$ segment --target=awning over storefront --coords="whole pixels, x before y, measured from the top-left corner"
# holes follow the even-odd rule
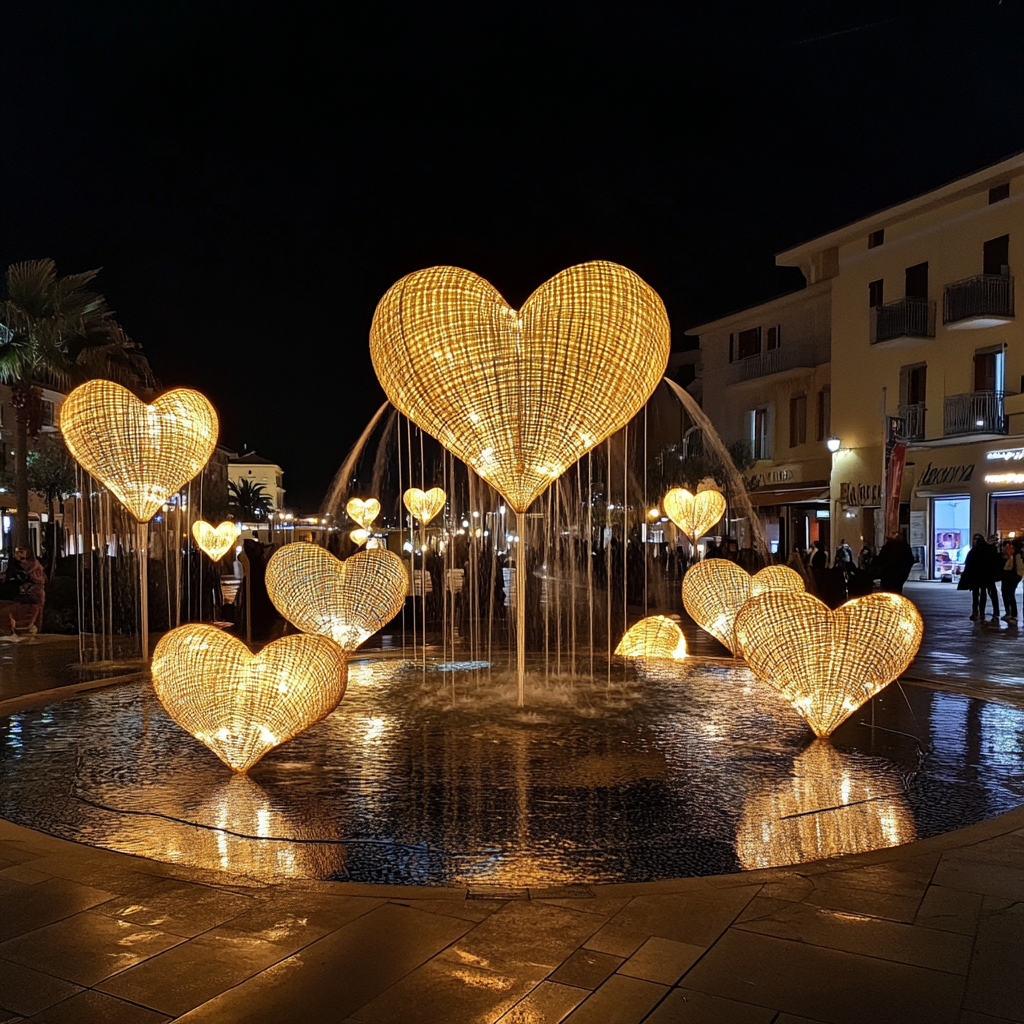
[[[803,484],[760,489],[749,493],[748,498],[754,507],[814,502],[828,502],[830,498],[830,490],[827,483],[823,482],[815,485]]]

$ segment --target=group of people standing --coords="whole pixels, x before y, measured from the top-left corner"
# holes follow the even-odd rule
[[[877,554],[866,543],[856,556],[844,537],[840,541],[830,565],[828,552],[821,540],[815,540],[807,551],[796,547],[786,565],[803,575],[808,590],[834,607],[850,598],[870,593],[878,580],[880,590],[901,594],[916,559],[910,546],[902,536],[889,537]]]
[[[986,539],[982,534],[975,534],[958,583],[958,590],[970,590],[972,595],[971,620],[983,620],[986,616],[987,603],[991,602],[991,617],[995,620],[1000,619],[996,584],[998,583],[1002,592],[1004,611],[1002,620],[1014,624],[1018,623],[1017,587],[1024,574],[1024,553],[1014,540],[999,541],[993,536]]]

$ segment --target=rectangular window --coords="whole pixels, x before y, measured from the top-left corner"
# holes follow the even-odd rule
[[[816,439],[824,442],[831,434],[830,413],[831,395],[829,386],[819,390],[817,397],[817,424]]]
[[[1009,275],[1008,259],[1009,247],[1009,235],[1006,234],[984,242],[983,251],[984,255],[983,274],[988,275]]]
[[[873,309],[883,305],[883,278],[869,283],[869,307]]]
[[[729,338],[729,362],[732,363],[735,359],[735,335],[732,333],[730,333]]]
[[[765,406],[754,410],[751,414],[751,433],[752,455],[755,460],[770,458],[771,452],[768,434],[768,410]]]
[[[906,279],[905,296],[909,299],[921,299],[926,300],[928,296],[928,262],[923,262],[906,269]]]
[[[780,324],[767,328],[766,337],[766,351],[770,351],[780,347],[781,329]]]
[[[989,205],[1008,198],[1010,190],[1009,182],[989,189]]]
[[[900,373],[900,405],[921,405],[925,403],[926,387],[926,364],[922,363],[902,367]]]
[[[869,234],[868,239],[868,249],[882,245],[884,241],[884,229],[879,229]]]
[[[791,398],[790,403],[790,448],[806,443],[807,398],[805,393]]]
[[[976,351],[974,358],[974,392],[998,392],[1004,389],[1004,354],[1002,346],[993,346],[987,349]]]
[[[54,416],[54,404],[51,400],[41,399],[41,425],[45,427],[52,427],[55,425]]]
[[[759,354],[761,349],[761,327],[755,327],[738,333],[738,359],[744,359]]]

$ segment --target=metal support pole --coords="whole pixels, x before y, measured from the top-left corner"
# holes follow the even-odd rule
[[[148,596],[148,538],[149,526],[148,522],[139,522],[137,531],[139,564],[141,637],[141,651],[143,663],[149,663],[149,619]]]

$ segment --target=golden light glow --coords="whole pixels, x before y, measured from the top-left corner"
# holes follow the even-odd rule
[[[876,764],[858,763],[820,739],[810,744],[794,761],[791,777],[762,787],[747,797],[736,833],[736,850],[741,867],[745,870],[800,863],[896,846],[917,839],[915,821],[904,795],[904,783],[899,773]]]
[[[346,511],[350,518],[365,530],[369,529],[378,516],[381,508],[379,500],[372,498],[365,500],[358,498],[351,498],[346,505]]]
[[[152,674],[155,693],[173,720],[206,745],[233,770],[244,773],[271,750],[329,714],[339,703],[345,691],[347,662],[341,647],[323,636],[290,635],[269,644],[253,656],[242,642],[212,626],[192,624],[171,630],[160,639],[153,656]]]
[[[670,328],[663,304],[658,294],[628,268],[596,260],[567,269],[540,286],[518,311],[511,309],[494,287],[474,273],[454,267],[436,267],[410,274],[391,287],[378,304],[369,336],[374,369],[391,403],[497,488],[514,510],[522,512],[570,465],[628,422],[642,408],[664,375],[670,350]]]
[[[446,499],[445,491],[437,486],[425,492],[418,488],[411,488],[404,491],[403,500],[406,508],[421,524],[425,525],[431,521],[444,506]]]
[[[366,543],[369,537],[369,532],[365,529],[360,528],[350,531],[349,536],[350,540],[358,546]]]
[[[698,563],[687,570],[683,580],[682,597],[685,609],[698,625],[726,646],[736,656],[740,652],[734,633],[736,616],[746,601],[753,596],[771,591],[804,592],[804,581],[798,573],[784,566],[768,566],[752,576],[739,566],[727,559],[711,558]]]
[[[92,380],[71,391],[61,407],[60,427],[71,454],[87,472],[101,481],[136,518],[145,523],[178,491],[201,471],[216,447],[219,427],[217,415],[209,401],[196,390],[172,389],[147,406],[124,387],[107,380]]]
[[[900,595],[878,592],[848,601],[834,611],[811,594],[771,591],[749,598],[735,618],[735,637],[744,657],[757,676],[786,699],[801,713],[817,736],[826,737],[849,716],[902,673],[913,660],[923,636],[923,622],[914,604]]]
[[[671,619],[665,616],[651,616],[636,623],[625,633],[615,650],[616,655],[632,658],[665,658],[680,660],[687,656],[685,638],[679,626]]]
[[[675,488],[668,491],[663,500],[665,513],[694,543],[720,521],[726,510],[726,499],[720,491],[712,489],[701,490],[695,495],[684,488]]]
[[[343,562],[319,546],[302,541],[281,547],[272,557],[266,570],[266,584],[271,601],[282,615],[302,631],[330,637],[349,653],[390,621],[402,608],[408,588],[408,577],[401,559],[387,549],[375,548],[359,552]]]
[[[204,520],[197,520],[192,527],[192,533],[198,547],[212,559],[217,562],[232,549],[238,539],[238,528],[234,522],[226,521],[214,527]]]

